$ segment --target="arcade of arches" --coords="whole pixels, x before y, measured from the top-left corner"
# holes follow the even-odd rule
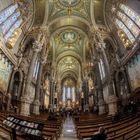
[[[133,99],[133,102],[139,105],[140,101],[140,16],[140,0],[0,0],[0,110],[13,113],[24,116],[40,115],[51,112],[53,113],[66,111],[79,112],[87,112],[91,114],[95,117],[94,114],[112,116],[116,115],[120,112],[121,106],[126,107]]]

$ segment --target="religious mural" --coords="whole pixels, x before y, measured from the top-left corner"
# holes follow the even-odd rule
[[[3,46],[4,47],[5,47],[4,44],[4,42],[3,37],[1,31],[0,33],[0,90],[4,93],[7,91],[8,85],[9,80],[11,72],[12,72],[12,65],[8,60],[1,50]]]
[[[140,60],[140,56],[139,54],[136,58],[135,56],[135,60],[134,58],[133,60],[128,66],[128,71],[130,78],[131,86],[133,91],[137,88],[138,88],[140,84],[140,78],[139,77],[140,73],[140,69],[139,71],[140,67],[140,62],[139,64]]]

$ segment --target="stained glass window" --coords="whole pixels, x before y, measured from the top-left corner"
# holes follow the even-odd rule
[[[101,77],[101,79],[105,78],[105,72],[104,65],[102,59],[100,59],[99,66],[100,73]]]
[[[131,43],[134,43],[135,39],[139,36],[140,32],[140,15],[137,15],[139,14],[134,11],[134,10],[127,6],[123,4],[120,4],[120,11],[117,12],[118,19],[117,17],[115,20],[115,22],[119,29],[121,29],[125,34],[127,36]]]
[[[100,59],[101,69],[102,69],[103,79],[105,76],[105,72],[104,65],[102,59]]]
[[[22,19],[20,19],[17,21],[16,22],[11,28],[8,32],[4,37],[5,42],[7,42],[8,38],[11,36],[15,29],[17,29],[19,26],[20,28],[20,26],[22,23],[23,22]]]
[[[131,42],[133,43],[135,40],[134,36],[132,35],[128,29],[124,24],[123,22],[118,19],[116,19],[115,22],[118,27],[123,30],[128,37]]]
[[[11,17],[6,20],[2,26],[3,35],[4,33],[5,35],[5,31],[6,33],[12,25],[13,23],[14,25],[14,23],[20,15],[20,12],[16,12],[18,13],[14,13]]]
[[[34,67],[33,76],[33,78],[37,79],[39,69],[40,63],[37,59]]]
[[[65,91],[66,93],[65,87],[63,87],[63,103],[65,100]]]
[[[39,68],[40,63],[38,61],[37,65],[35,77],[35,79],[37,79]]]
[[[7,8],[0,13],[0,23],[2,30],[2,31],[4,38],[5,42],[9,41],[8,40],[12,35],[15,30],[20,27],[23,21],[22,20],[20,17],[20,11],[18,9],[18,4],[13,4],[15,5],[12,5]]]
[[[70,91],[70,87],[68,87],[67,90],[67,99],[70,99],[71,98]]]
[[[75,101],[75,88],[73,86],[72,91],[72,101]]]
[[[119,16],[123,22],[129,29],[130,31],[131,29],[131,31],[136,38],[139,34],[140,32],[140,30],[134,22],[127,16],[123,13],[118,11],[117,16],[118,14],[118,18]]]
[[[35,78],[37,66],[37,62],[39,61],[36,61],[35,64],[33,74],[34,79]]]
[[[11,14],[13,14],[18,7],[18,5],[16,4],[14,5],[12,5],[0,13],[0,24],[4,22]]]
[[[134,11],[134,10],[127,6],[123,4],[120,4],[120,9],[127,15],[140,27],[140,15],[137,15],[139,14]]]

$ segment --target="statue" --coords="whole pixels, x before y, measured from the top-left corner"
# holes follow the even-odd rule
[[[49,80],[47,80],[49,79],[45,80],[44,87],[45,92],[48,96],[49,94]]]
[[[90,78],[88,82],[89,87],[89,91],[90,93],[92,89],[93,91],[94,86],[93,88],[93,80]]]

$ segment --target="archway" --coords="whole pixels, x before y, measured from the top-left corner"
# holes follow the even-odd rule
[[[121,100],[123,105],[127,105],[129,100],[129,95],[128,90],[129,92],[128,87],[127,78],[125,72],[123,71],[118,71],[115,76],[115,82],[116,86],[115,84],[117,90],[115,91],[117,91],[117,95]]]
[[[3,106],[4,95],[0,90],[0,110],[4,109],[3,108],[3,107],[2,104]]]
[[[13,80],[12,93],[11,92],[12,101],[11,102],[12,106],[17,106],[18,104],[18,100],[20,96],[20,83],[21,85],[20,80],[20,73],[18,72],[17,71],[14,75]]]
[[[67,109],[68,110],[74,108],[76,104],[76,81],[71,77],[66,77],[66,78],[62,80],[62,100],[63,108]]]

